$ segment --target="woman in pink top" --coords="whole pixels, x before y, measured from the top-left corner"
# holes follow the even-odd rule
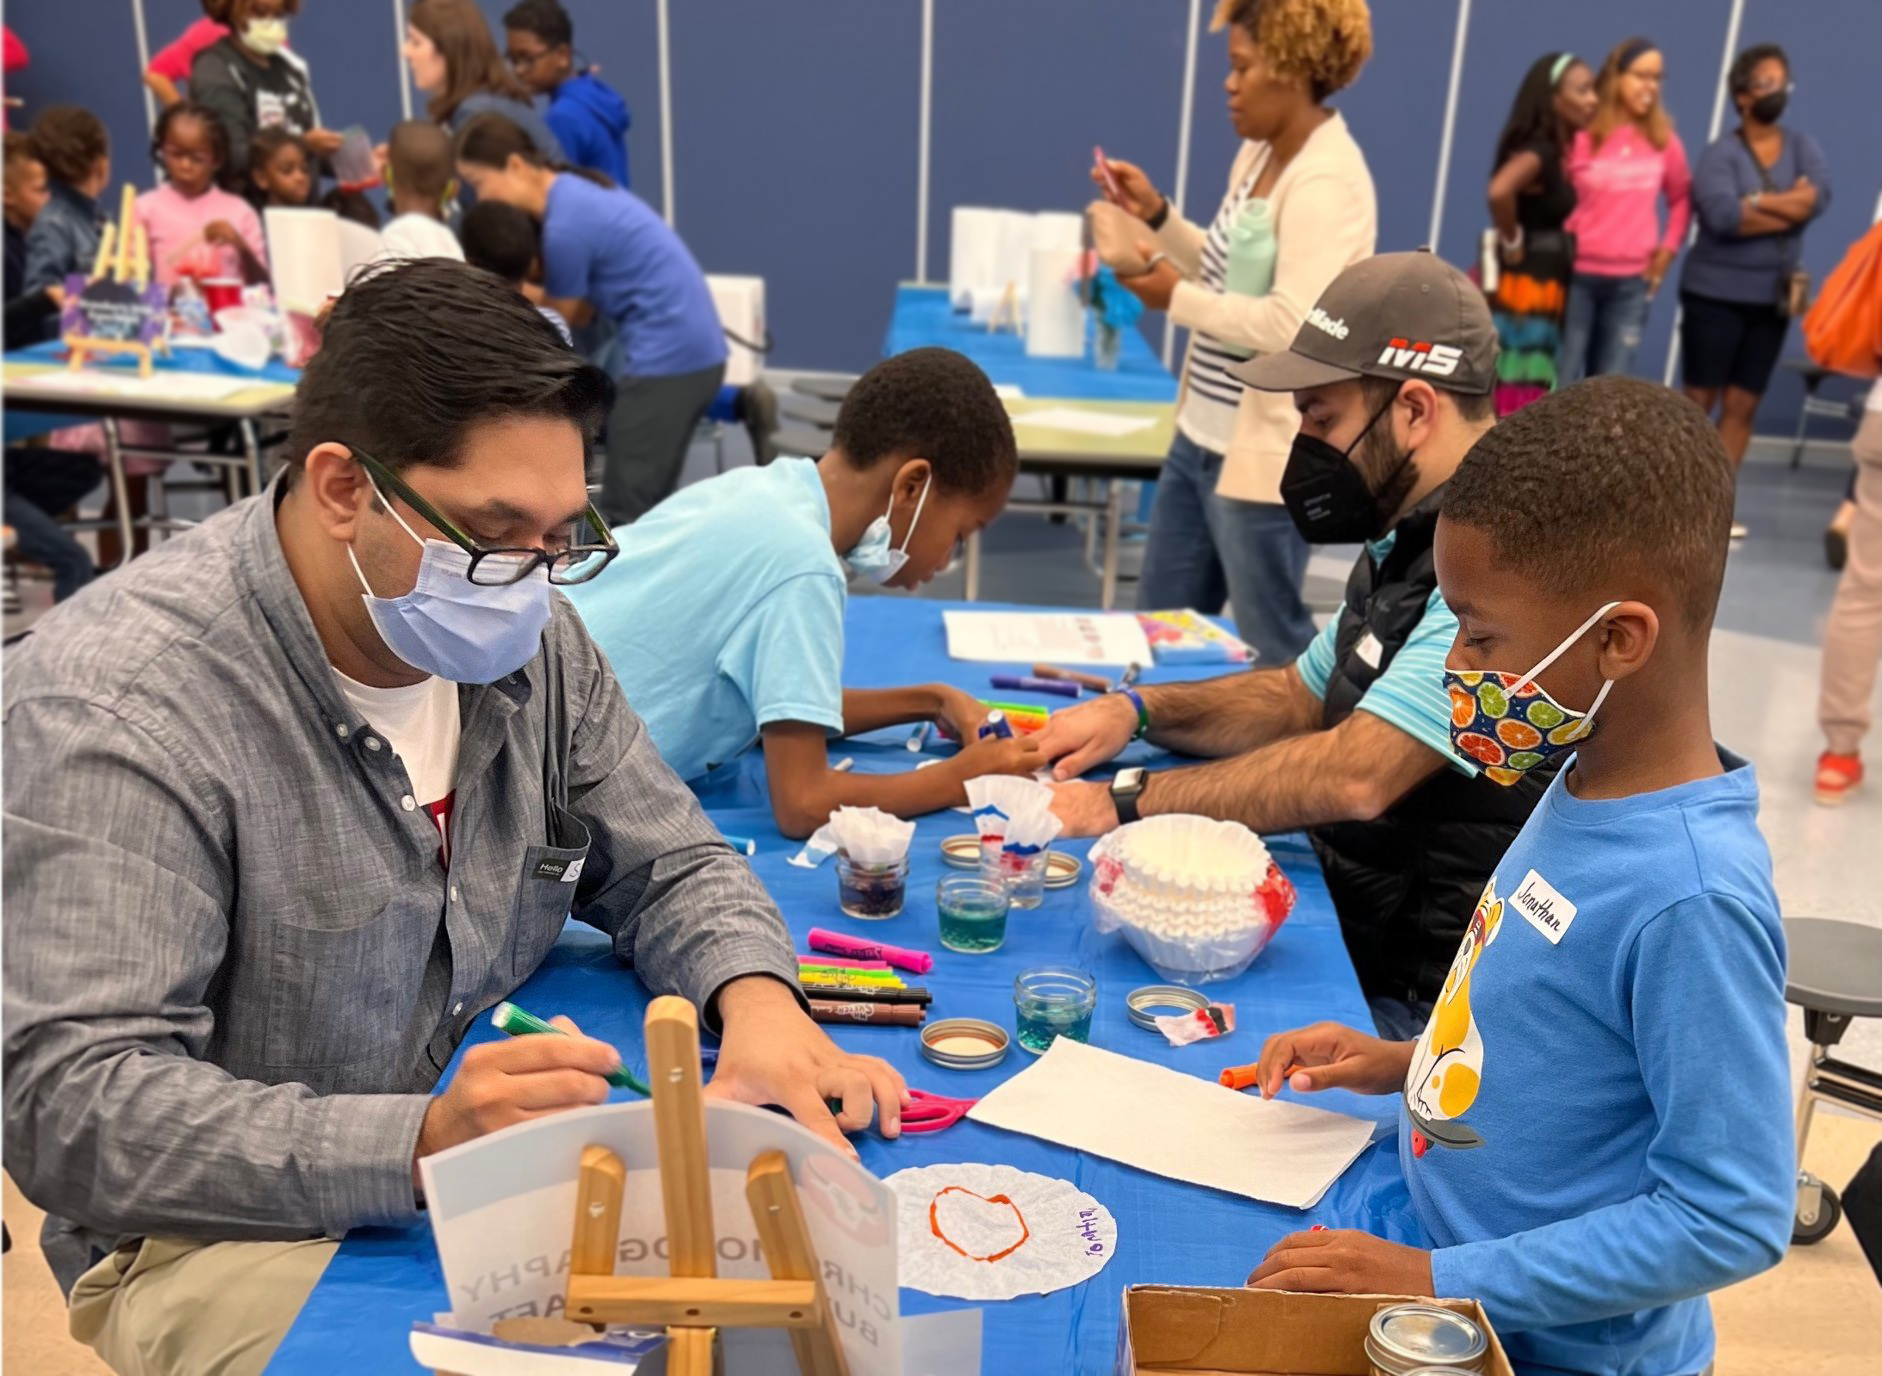
[[[1652,299],[1688,231],[1690,174],[1684,149],[1660,100],[1665,60],[1646,38],[1623,42],[1610,54],[1599,77],[1600,107],[1590,128],[1576,135],[1565,167],[1577,194],[1577,207],[1565,225],[1576,241],[1575,261],[1558,367],[1558,386],[1566,386],[1586,376],[1630,371]],[[1663,227],[1657,209],[1663,195],[1668,208]]]
[[[227,133],[214,112],[186,100],[162,111],[153,134],[153,156],[165,170],[167,181],[137,199],[137,217],[146,230],[154,277],[167,287],[182,277],[238,277],[250,284],[268,281],[265,242],[259,218],[247,200],[219,188],[214,181],[227,156]]]

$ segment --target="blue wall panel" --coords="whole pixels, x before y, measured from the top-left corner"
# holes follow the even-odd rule
[[[149,184],[148,125],[140,82],[133,13],[130,0],[80,5],[47,3],[7,5],[5,21],[29,50],[29,66],[6,77],[6,95],[24,100],[23,107],[7,111],[11,128],[26,130],[38,112],[54,104],[79,104],[91,109],[106,124],[112,151],[111,211],[114,216],[123,183],[130,180],[141,188]]]

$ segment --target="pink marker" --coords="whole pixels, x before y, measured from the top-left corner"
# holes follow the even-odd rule
[[[822,929],[813,929],[809,935],[809,946],[816,951],[856,958],[885,960],[890,966],[920,974],[928,973],[933,967],[933,957],[927,953],[856,938]]]

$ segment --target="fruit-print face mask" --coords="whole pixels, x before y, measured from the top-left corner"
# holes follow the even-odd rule
[[[1486,777],[1503,786],[1515,785],[1523,775],[1589,736],[1593,719],[1611,689],[1613,680],[1606,680],[1586,713],[1562,706],[1536,682],[1537,677],[1619,604],[1618,600],[1604,605],[1527,673],[1519,675],[1496,671],[1461,671],[1445,667],[1444,678],[1452,708],[1450,734],[1455,753],[1482,764]]]

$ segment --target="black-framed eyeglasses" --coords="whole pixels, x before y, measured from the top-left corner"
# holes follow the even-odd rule
[[[380,488],[380,495],[395,494],[471,558],[465,575],[470,583],[482,586],[505,586],[517,583],[546,565],[550,584],[569,585],[586,582],[598,575],[621,551],[604,519],[590,501],[578,521],[585,533],[598,537],[599,544],[571,544],[556,552],[536,547],[484,547],[475,541],[403,481],[392,469],[356,446],[349,446],[352,454]]]
[[[548,48],[533,52],[523,52],[511,51],[505,55],[511,69],[520,74],[528,71],[538,62],[548,57],[553,50]]]

